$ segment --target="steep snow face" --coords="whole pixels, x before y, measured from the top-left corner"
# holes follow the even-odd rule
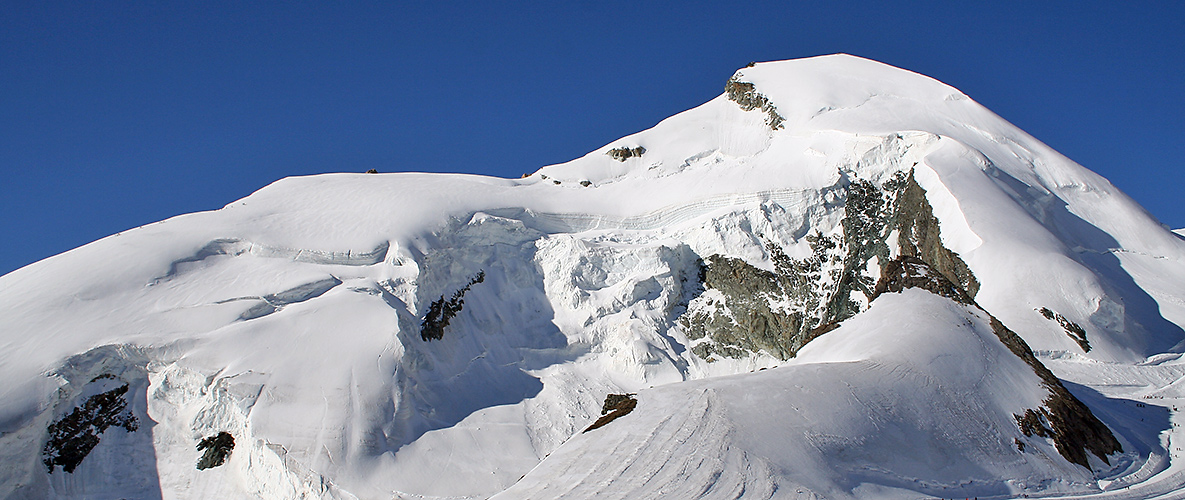
[[[1095,491],[1090,472],[1063,459],[1047,441],[1020,435],[1015,416],[1042,404],[1044,396],[1034,371],[986,333],[982,313],[917,291],[887,295],[869,310],[870,288],[889,259],[930,235],[931,246],[954,253],[978,286],[974,301],[1007,324],[1047,359],[1129,363],[1182,350],[1185,315],[1185,240],[1166,230],[1107,181],[1064,158],[948,86],[922,76],[863,59],[842,55],[755,65],[734,74],[724,95],[582,157],[515,180],[440,174],[326,175],[284,179],[217,211],[186,215],[120,233],[0,277],[0,459],[0,493],[18,497],[337,498],[553,496],[573,473],[581,478],[568,494],[590,496],[611,480],[621,495],[667,484],[703,497],[734,497],[724,484],[758,494],[876,497],[888,492],[952,496]],[[89,398],[126,386],[110,417],[136,426],[88,422],[90,451],[67,473],[47,447],[50,426],[87,409]],[[1154,436],[1120,434],[1126,452],[1090,465],[1104,478],[1146,478],[1168,466],[1149,458],[1162,449]],[[749,306],[728,297],[726,279],[704,281],[716,258],[749,272],[785,275],[789,290],[757,289]],[[901,225],[892,208],[905,177],[917,186],[935,223]],[[576,435],[597,417],[606,394],[640,392],[638,410],[593,433]],[[226,432],[234,445],[224,464],[198,470],[200,443]],[[740,318],[771,341],[729,344],[723,325]],[[628,447],[628,462],[652,469],[579,468]],[[778,340],[788,330],[766,320],[798,314],[800,338]],[[688,319],[716,308],[728,311],[705,333]],[[768,405],[747,390],[769,385]],[[671,468],[702,464],[703,477]],[[721,451],[713,457],[695,453],[698,445]],[[913,449],[907,461],[889,449]],[[970,288],[967,275],[948,278]],[[795,414],[787,425],[770,419]]]
[[[1104,361],[1134,361],[1167,350],[1178,350],[1185,336],[1179,326],[1185,319],[1179,298],[1185,289],[1165,282],[1160,276],[1178,276],[1180,256],[1185,244],[1106,180],[1067,159],[952,88],[924,76],[852,56],[840,55],[760,64],[739,70],[731,80],[749,83],[784,120],[776,130],[769,127],[761,110],[744,111],[742,106],[723,96],[572,162],[541,169],[540,174],[567,181],[587,179],[600,184],[668,175],[711,162],[728,164],[728,172],[740,178],[770,173],[763,185],[788,185],[819,190],[832,183],[835,170],[864,170],[864,157],[885,137],[897,134],[927,137],[909,141],[906,149],[918,157],[909,161],[942,224],[944,244],[964,258],[984,283],[981,301],[1040,350],[1079,353]],[[1084,353],[1034,312],[1041,306],[1054,309],[1085,328],[1089,337],[1100,339],[1090,353]],[[619,163],[604,152],[619,145],[643,145],[646,154]]]
[[[573,437],[515,486],[494,498],[700,498],[900,498],[1048,494],[1096,487],[1091,471],[1062,463],[1046,440],[1021,436],[1010,416],[1042,401],[1041,382],[997,340],[983,312],[917,289],[880,297],[869,310],[807,345],[794,360],[766,371],[665,386],[639,392],[636,412],[603,428]],[[1016,449],[1019,442],[1029,443],[1023,452]]]

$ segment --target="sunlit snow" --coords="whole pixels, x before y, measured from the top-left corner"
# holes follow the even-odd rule
[[[1185,402],[1185,238],[1168,230],[1109,182],[1059,154],[961,93],[931,78],[856,57],[837,55],[743,67],[735,76],[767,96],[785,120],[781,130],[722,96],[576,159],[515,180],[456,174],[333,174],[283,179],[217,211],[184,215],[124,232],[0,276],[0,498],[907,498],[954,497],[1185,498],[1179,409]],[[695,295],[699,259],[718,253],[772,270],[765,241],[781,246],[791,258],[811,254],[806,235],[838,232],[845,186],[854,178],[879,179],[898,171],[913,171],[941,225],[942,243],[964,259],[982,285],[972,308],[918,289],[883,296],[785,362],[767,354],[707,361],[694,354],[677,318]],[[1016,415],[1041,404],[1041,381],[991,333],[985,310],[1016,332],[1121,441],[1124,451],[1084,468],[1064,460],[1046,439],[1018,452]],[[72,474],[43,465],[46,426],[66,413],[105,375],[125,381],[139,431],[110,428]],[[480,272],[485,279],[472,285],[440,341],[424,341],[419,328],[432,301],[449,298]],[[584,434],[609,393],[637,393],[638,409],[601,428]],[[233,435],[234,447],[224,465],[198,470],[198,442],[222,432]],[[1045,306],[1085,329],[1090,352],[1037,311]],[[619,161],[605,152],[638,146],[645,154]]]

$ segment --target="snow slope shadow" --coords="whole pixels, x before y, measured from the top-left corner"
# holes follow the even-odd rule
[[[302,302],[321,296],[343,282],[335,277],[331,276],[328,278],[303,284],[277,293],[254,297],[241,297],[215,302],[219,304],[241,300],[255,300],[260,301],[239,315],[239,320],[246,321],[266,316],[275,312],[290,304]]]
[[[1072,258],[1095,274],[1103,287],[1106,296],[1100,298],[1098,308],[1090,317],[1091,323],[1114,334],[1118,333],[1131,349],[1143,356],[1147,356],[1170,351],[1185,339],[1185,330],[1161,316],[1159,303],[1146,292],[1124,268],[1115,252],[1122,251],[1121,245],[1112,236],[1070,211],[1066,202],[1055,195],[1035,195],[1034,189],[999,169],[992,168],[988,176],[1006,189],[1003,189],[1037,221],[1073,250]],[[1027,193],[1040,201],[1028,202],[1016,193]]]
[[[11,488],[4,498],[46,498],[62,496],[94,498],[112,497],[162,498],[153,434],[156,423],[147,415],[147,357],[138,349],[123,345],[104,345],[67,359],[51,374],[62,382],[56,402],[28,421],[17,431],[0,437],[0,447],[7,449],[5,470],[0,473],[0,491]],[[27,456],[13,461],[13,453]]]
[[[397,451],[431,431],[450,428],[486,408],[517,404],[536,396],[543,390],[543,382],[530,372],[575,359],[581,352],[572,348],[552,320],[555,314],[544,291],[543,277],[535,262],[535,241],[541,234],[524,228],[518,220],[474,217],[468,224],[455,221],[433,237],[431,248],[414,256],[421,271],[417,279],[417,316],[401,306],[398,338],[406,351],[395,375],[395,398],[389,401],[392,418],[382,427],[385,451]],[[463,301],[438,338],[421,336],[421,323],[432,302],[451,297],[464,288]]]
[[[1168,451],[1161,445],[1160,436],[1171,428],[1170,412],[1167,408],[1134,400],[1110,398],[1088,387],[1063,380],[1063,384],[1076,397],[1091,408],[1092,413],[1108,426],[1121,441],[1125,452],[1112,459],[1110,471],[1096,471],[1100,479],[1111,479],[1115,481],[1108,489],[1130,486],[1145,481],[1169,466]]]

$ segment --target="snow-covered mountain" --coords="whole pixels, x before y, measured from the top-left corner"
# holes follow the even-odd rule
[[[217,211],[185,215],[111,236],[0,277],[0,498],[882,498],[1059,496],[1113,498],[1185,498],[1177,406],[1185,388],[1185,242],[1104,179],[1057,153],[959,92],[933,79],[858,57],[836,55],[751,65],[733,74],[720,97],[565,164],[549,166],[521,179],[435,174],[336,174],[284,179]]]

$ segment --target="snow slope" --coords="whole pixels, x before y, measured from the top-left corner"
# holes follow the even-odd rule
[[[1170,452],[1171,411],[1143,423],[1123,400],[1145,396],[1178,397],[1177,355],[1185,348],[1185,243],[1107,181],[1055,152],[949,86],[917,74],[849,55],[755,64],[731,79],[750,94],[727,94],[565,164],[545,167],[522,180],[443,174],[336,174],[283,179],[219,210],[185,215],[111,236],[0,277],[0,437],[0,496],[15,498],[485,498],[625,496],[707,498],[1063,495],[1139,484],[1159,496],[1184,483]],[[978,280],[977,309],[917,290],[885,296],[808,344],[791,360],[760,350],[735,357],[700,356],[693,350],[703,343],[679,318],[717,297],[702,285],[701,262],[719,254],[774,273],[778,255],[810,260],[814,235],[844,239],[847,199],[859,182],[882,183],[910,171],[941,226],[941,245],[958,254]],[[1020,453],[1015,415],[1043,403],[1038,377],[985,329],[985,310],[1016,331],[1120,439],[1125,451],[1085,468],[1067,461],[1042,438]],[[136,417],[138,430],[110,426],[72,472],[45,464],[49,428],[124,384],[126,406],[102,406],[115,418]],[[594,432],[579,434],[598,416],[606,393],[638,392],[638,410]],[[199,441],[229,431],[236,443],[225,465],[198,471]],[[421,334],[425,318],[469,284],[461,310],[432,342]],[[1042,307],[1083,331],[1090,351]],[[645,153],[619,162],[608,151],[640,146]],[[789,312],[799,305],[770,297],[770,309]],[[1101,366],[1115,378],[1097,378]]]
[[[628,497],[653,498],[759,498],[782,497],[873,498],[933,496],[994,496],[1031,488],[1058,491],[1094,486],[1089,470],[1057,461],[1057,452],[1043,445],[1019,454],[1007,429],[1016,429],[1011,414],[1040,403],[1037,378],[996,339],[982,312],[918,289],[877,299],[870,310],[806,346],[793,361],[767,371],[669,385],[640,393],[637,413],[596,431],[577,435],[512,488],[494,498]],[[1037,485],[1052,476],[1058,483]]]

